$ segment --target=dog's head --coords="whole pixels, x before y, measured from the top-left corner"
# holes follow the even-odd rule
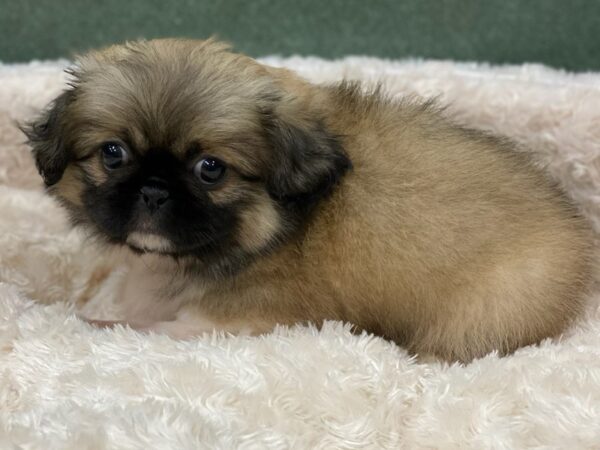
[[[350,165],[338,138],[327,129],[317,100],[288,87],[307,90],[304,83],[296,81],[286,82],[286,72],[270,69],[245,56],[231,53],[225,45],[214,41],[156,40],[113,47],[81,57],[73,73],[71,88],[60,95],[41,118],[24,129],[29,138],[38,168],[50,192],[65,205],[75,223],[84,225],[110,242],[142,251],[196,257],[208,263],[212,260],[243,259],[270,249],[303,221],[318,202],[328,194]]]

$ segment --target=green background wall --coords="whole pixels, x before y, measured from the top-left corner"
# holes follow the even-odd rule
[[[403,1],[381,0],[299,0],[295,1],[239,0],[105,0],[0,0],[0,61],[8,62],[65,57],[88,48],[139,37],[179,36],[204,37],[214,34],[232,42],[236,48],[255,56],[270,54],[311,54],[330,58],[351,54],[364,54],[393,58],[410,57],[445,58],[503,63],[540,62],[573,70],[600,69],[600,0],[409,0]]]

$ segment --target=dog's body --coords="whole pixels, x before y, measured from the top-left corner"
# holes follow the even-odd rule
[[[495,349],[503,353],[560,333],[581,311],[592,268],[591,239],[589,228],[560,190],[507,141],[453,125],[430,104],[389,100],[378,92],[364,93],[353,84],[314,86],[284,70],[265,67],[214,42],[163,40],[110,48],[81,59],[74,88],[61,96],[41,123],[28,130],[39,167],[52,193],[68,208],[74,221],[115,243],[148,253],[153,262],[135,275],[153,279],[156,287],[137,280],[124,290],[130,306],[128,321],[182,338],[215,328],[232,332],[263,333],[276,325],[341,320],[394,340],[413,352],[466,361]],[[138,188],[156,177],[147,192],[168,191],[166,208],[143,197],[150,214],[140,204]],[[110,168],[121,145],[127,151],[118,168]],[[186,170],[197,170],[199,163],[204,186],[193,180]],[[139,286],[148,290],[142,296],[134,294]],[[158,304],[155,314],[140,316]],[[226,162],[227,176],[216,165]]]

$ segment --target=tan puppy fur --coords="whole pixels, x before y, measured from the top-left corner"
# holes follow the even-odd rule
[[[83,56],[74,72],[73,88],[61,96],[45,116],[27,130],[40,169],[52,194],[64,203],[76,223],[115,244],[150,253],[159,263],[132,272],[136,277],[124,291],[128,322],[183,338],[214,329],[246,333],[269,332],[276,324],[321,323],[327,319],[349,321],[361,329],[386,337],[417,354],[466,361],[494,350],[504,353],[561,333],[582,310],[592,268],[590,230],[566,196],[509,141],[452,124],[433,104],[413,100],[393,101],[377,90],[366,93],[350,82],[327,87],[309,84],[289,71],[262,66],[252,59],[229,52],[226,46],[214,41],[159,40],[116,46]],[[180,228],[154,225],[155,215],[139,225],[133,214],[121,223],[118,216],[139,207],[110,207],[125,197],[138,166],[151,175],[144,161],[154,155],[171,157],[174,163],[191,168],[201,155],[209,155],[227,163],[227,175],[218,186],[203,190],[181,175],[190,191],[189,209],[214,211],[202,219],[183,218],[173,209],[168,217]],[[106,141],[122,143],[135,162],[113,171],[104,168],[99,150]],[[148,285],[138,277],[165,281],[145,294],[136,295],[131,288]],[[194,227],[221,216],[228,219],[198,232]],[[154,308],[160,313],[144,319],[144,311]]]

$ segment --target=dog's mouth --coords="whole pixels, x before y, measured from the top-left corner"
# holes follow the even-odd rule
[[[160,231],[160,227],[152,217],[138,214],[134,218],[129,225],[129,229],[123,243],[137,253],[150,253],[169,254],[175,252],[177,247],[173,241],[167,237]]]
[[[125,243],[135,251],[146,253],[164,253],[166,254],[174,252],[175,249],[172,242],[168,239],[156,233],[136,231],[128,235]]]
[[[140,254],[151,253],[174,257],[182,257],[191,256],[204,258],[215,253],[220,253],[223,245],[227,240],[228,234],[227,230],[203,229],[196,228],[184,234],[186,239],[182,241],[181,236],[172,236],[167,230],[163,230],[161,226],[152,220],[139,218],[131,222],[125,235],[118,240],[121,245],[125,245],[134,252]]]
[[[185,246],[178,245],[166,237],[157,233],[151,232],[134,231],[128,235],[124,243],[126,246],[136,253],[141,254],[145,254],[149,253],[175,257],[196,256],[205,255],[215,250],[215,241],[211,240],[201,243],[195,245]]]

